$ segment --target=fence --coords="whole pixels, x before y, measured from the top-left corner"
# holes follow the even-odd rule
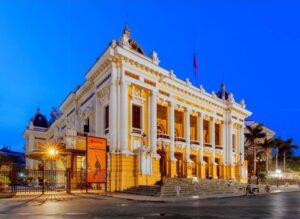
[[[87,191],[88,190],[105,190],[105,185],[86,183],[86,171],[82,170],[83,171],[45,170],[32,170],[20,168],[12,167],[8,170],[0,170],[0,192],[23,193],[46,193],[53,192],[57,193],[62,192],[66,192],[70,193],[75,190]]]

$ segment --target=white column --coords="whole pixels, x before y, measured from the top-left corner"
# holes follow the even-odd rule
[[[191,109],[187,108],[185,114],[185,129],[186,145],[187,145],[186,148],[186,161],[189,162],[190,162],[190,110]]]
[[[226,164],[227,156],[227,146],[226,141],[227,143],[226,132],[226,126],[224,121],[222,124],[222,140],[223,156],[223,160],[222,160],[223,162],[221,163]]]
[[[231,119],[231,114],[229,114],[228,124],[228,136],[227,134],[228,140],[228,163],[231,165],[233,165],[233,143],[232,139],[233,129]]]
[[[81,122],[80,113],[80,109],[77,105],[75,108],[75,128],[76,132],[80,132],[82,131],[81,128],[81,124],[80,120]]]
[[[203,136],[203,114],[201,113],[199,117],[199,135],[200,149],[200,153],[199,160],[202,164],[203,162],[203,154],[204,150],[203,149],[204,145]]]
[[[102,101],[99,99],[100,104],[99,109],[99,118],[100,122],[99,129],[99,133],[100,137],[104,137],[104,125],[105,121],[104,112],[103,99]]]
[[[116,150],[117,137],[116,134],[117,134],[116,130],[117,128],[116,124],[117,112],[117,101],[116,90],[117,92],[116,85],[116,81],[113,81],[110,86],[110,91],[109,110],[109,135],[110,141],[109,145],[110,149],[110,152],[115,152]]]
[[[241,141],[240,146],[240,152],[242,153],[241,157],[241,161],[243,164],[244,160],[244,145],[245,147],[244,138],[244,125],[242,125],[240,129],[240,143]]]
[[[174,127],[175,123],[174,118],[174,110],[175,106],[174,103],[171,102],[169,108],[169,126],[170,134],[169,132],[170,136],[170,156],[171,160],[174,160],[174,154],[175,150],[174,149],[175,145],[174,141],[175,143],[175,134]]]
[[[99,99],[96,94],[95,103],[95,136],[97,137],[101,137],[101,127],[100,129],[101,125],[102,121],[101,122],[101,117],[100,113],[101,107],[100,99]]]
[[[156,155],[157,153],[156,148],[157,150],[157,96],[156,92],[152,92],[151,97],[151,105],[150,110],[151,108],[151,132],[150,130],[151,138],[151,151],[152,155]]]
[[[211,136],[212,152],[212,163],[215,164],[215,119],[213,116],[210,122],[211,122],[210,129],[211,127]]]
[[[120,86],[120,109],[122,113],[120,113],[120,139],[121,153],[123,153],[127,154],[128,152],[128,83],[124,80],[122,80]]]

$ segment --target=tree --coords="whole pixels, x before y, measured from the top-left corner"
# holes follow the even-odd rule
[[[274,143],[273,139],[265,139],[263,143],[260,144],[260,146],[264,149],[266,157],[266,171],[268,174],[269,166],[269,159],[270,149],[272,149],[274,145]]]
[[[290,138],[288,139],[287,140],[282,142],[281,147],[280,146],[279,150],[283,158],[283,170],[285,173],[286,165],[286,157],[292,155],[293,153],[293,149],[295,149],[299,147],[293,143],[293,139],[291,138]]]
[[[247,142],[249,143],[253,150],[253,172],[255,176],[256,174],[256,150],[259,145],[259,142],[266,137],[266,133],[263,130],[263,126],[262,124],[258,124],[254,126],[246,126],[248,132],[245,133],[245,137]]]

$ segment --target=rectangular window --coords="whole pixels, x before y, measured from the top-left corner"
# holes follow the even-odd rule
[[[76,156],[76,171],[81,171],[86,169],[85,156]]]
[[[106,135],[109,131],[109,106],[106,106],[105,108],[105,112],[104,127],[105,133]]]
[[[88,133],[89,131],[89,118],[87,118],[84,123],[84,128],[83,132]]]
[[[141,123],[141,107],[136,105],[132,105],[132,128],[134,133],[139,133],[140,135],[142,126]]]

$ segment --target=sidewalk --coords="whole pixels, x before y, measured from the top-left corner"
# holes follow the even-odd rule
[[[107,193],[96,191],[91,192],[87,193],[78,191],[76,191],[70,195],[65,192],[55,193],[45,193],[44,195],[36,193],[18,194],[12,198],[17,200],[19,199],[23,200],[30,199],[40,198],[48,200],[66,200],[82,198],[99,198],[104,196],[116,198],[120,199],[124,199],[137,201],[154,202],[172,202],[190,200],[195,200],[217,198],[225,198],[243,196],[246,194],[244,192],[240,193],[214,194],[186,196],[174,196],[170,197],[148,196],[131,194],[119,192]],[[290,187],[281,186],[277,188],[276,186],[271,186],[271,194],[286,192],[300,192],[300,187],[296,186],[288,186]],[[0,199],[11,198],[11,193],[0,193]],[[263,191],[257,195],[264,195],[268,194]]]
[[[245,193],[227,194],[219,194],[203,195],[199,196],[199,195],[190,196],[186,196],[166,197],[161,197],[147,196],[131,194],[124,193],[118,192],[114,192],[116,193],[108,193],[107,196],[110,196],[116,198],[131,200],[141,201],[160,202],[172,202],[190,200],[208,199],[215,198],[225,198],[234,197],[245,196]],[[293,186],[287,187],[282,186],[277,188],[272,186],[270,194],[273,194],[285,192],[300,192],[300,187]],[[269,193],[262,192],[257,195],[265,195]]]

